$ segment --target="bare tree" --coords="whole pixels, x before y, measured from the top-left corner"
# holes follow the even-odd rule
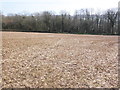
[[[111,11],[113,10],[108,10],[107,13],[108,18],[110,22],[111,30],[110,28],[111,34],[114,34],[114,27],[116,20],[117,16],[117,12]]]

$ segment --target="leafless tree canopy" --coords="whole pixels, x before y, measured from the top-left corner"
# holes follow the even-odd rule
[[[118,17],[118,11],[108,9],[105,13],[100,14],[96,14],[90,13],[92,12],[87,9],[80,9],[82,10],[77,10],[74,15],[70,15],[70,14],[64,11],[63,13],[62,11],[60,15],[57,15],[51,12],[46,11],[41,13],[35,13],[30,15],[14,14],[10,14],[6,16],[2,15],[2,24],[3,30],[9,30],[22,31],[39,32],[63,33],[72,33],[89,34],[113,34],[117,35],[119,34],[118,29],[118,23],[119,19],[117,19]]]

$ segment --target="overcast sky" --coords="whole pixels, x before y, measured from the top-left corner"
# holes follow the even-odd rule
[[[35,12],[48,11],[55,11],[57,15],[58,14],[60,14],[58,13],[62,10],[65,10],[69,12],[71,14],[73,14],[75,10],[79,10],[83,8],[92,8],[96,10],[96,11],[99,10],[105,10],[111,8],[117,8],[118,6],[118,4],[119,0],[0,0],[0,5],[1,3],[0,8],[2,9],[2,13],[6,15],[6,14],[11,13],[20,13],[27,12],[31,13]]]

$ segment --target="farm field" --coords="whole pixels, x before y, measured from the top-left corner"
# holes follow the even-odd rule
[[[40,88],[73,88],[94,88],[98,87],[111,88],[117,88],[118,82],[118,36],[94,35],[86,35],[68,34],[64,34],[44,33],[40,33],[20,32],[0,32],[1,33],[2,33],[2,84],[3,88],[22,88],[26,87],[35,88],[39,87]]]

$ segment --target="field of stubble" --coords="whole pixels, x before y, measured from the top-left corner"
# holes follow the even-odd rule
[[[6,88],[10,87],[13,88],[21,88],[25,87],[38,88],[36,87],[43,88],[70,88],[83,88],[96,87],[113,88],[117,87],[118,83],[118,36],[87,35],[62,34],[58,34],[38,33],[13,32],[2,32],[2,46],[3,44],[2,53],[2,79],[3,87]]]

